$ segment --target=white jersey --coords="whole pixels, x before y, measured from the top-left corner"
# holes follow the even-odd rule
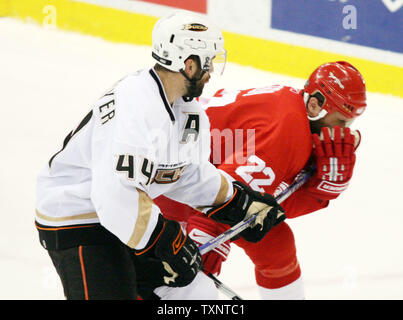
[[[56,227],[99,223],[119,238],[122,242],[135,249],[144,249],[156,225],[161,210],[151,200],[162,194],[177,201],[196,207],[222,203],[232,195],[233,191],[230,180],[209,162],[210,145],[209,124],[207,116],[196,100],[186,101],[182,98],[176,100],[172,106],[168,103],[162,83],[154,69],[150,69],[128,76],[116,84],[114,88],[100,99],[75,130],[68,135],[63,144],[63,148],[50,159],[49,163],[38,176],[37,189],[36,221],[42,225]]]

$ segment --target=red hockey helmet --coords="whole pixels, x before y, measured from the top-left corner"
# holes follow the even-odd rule
[[[316,97],[323,109],[330,113],[338,111],[348,118],[352,119],[360,115],[364,112],[366,105],[366,88],[364,79],[358,70],[348,62],[341,61],[324,64],[318,67],[311,75],[305,85],[304,91],[311,97]]]

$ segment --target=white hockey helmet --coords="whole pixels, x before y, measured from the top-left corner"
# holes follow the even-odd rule
[[[224,39],[221,30],[210,22],[206,17],[187,11],[181,10],[162,18],[158,20],[153,29],[152,36],[152,57],[162,66],[174,72],[179,72],[185,69],[185,60],[192,55],[199,56],[201,67],[204,71],[212,72],[211,67],[214,59],[214,73],[222,73],[224,69],[226,58],[226,53],[223,47]]]

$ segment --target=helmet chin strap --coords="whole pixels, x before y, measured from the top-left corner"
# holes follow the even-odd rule
[[[324,117],[325,117],[328,112],[326,110],[322,108],[322,109],[317,116],[313,117],[309,116],[309,113],[307,116],[310,121],[315,121],[323,118]],[[307,106],[310,96],[308,93],[304,92],[303,94],[303,98],[304,100],[305,106]]]
[[[314,121],[324,118],[327,114],[328,112],[326,110],[322,109],[316,117],[310,117],[308,114],[308,118],[310,121]]]
[[[197,81],[201,80],[204,75],[207,72],[203,70],[202,69],[200,77],[198,79],[194,78],[189,78],[187,74],[185,73],[184,69],[180,69],[180,73],[190,82],[192,83],[196,83]]]

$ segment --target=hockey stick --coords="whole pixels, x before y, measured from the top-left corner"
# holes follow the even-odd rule
[[[258,213],[257,213],[250,218],[239,223],[230,229],[215,238],[212,239],[203,245],[199,247],[200,253],[203,254],[208,252],[216,247],[222,243],[232,238],[247,228],[255,219]],[[277,202],[280,203],[282,202],[303,185],[313,174],[316,166],[312,166],[307,170],[300,173],[292,184],[291,184],[276,197]],[[228,297],[233,300],[242,300],[240,296],[236,294],[233,290],[228,287],[219,280],[211,273],[207,273],[207,276],[213,280],[217,289],[224,293]]]
[[[221,244],[230,239],[234,237],[247,228],[254,222],[259,212],[247,219],[240,222],[218,236],[212,239],[199,247],[199,250],[202,255],[212,250]],[[313,174],[316,166],[312,166],[305,171],[302,171],[292,183],[278,195],[275,198],[279,204],[285,200],[293,193],[303,185]]]
[[[230,299],[235,300],[244,300],[239,296],[231,289],[224,284],[219,280],[212,274],[211,273],[207,273],[207,276],[213,280],[217,289],[219,290],[229,297]]]
[[[258,213],[253,215],[253,216],[246,220],[242,221],[215,238],[212,239],[199,247],[200,254],[205,254],[224,242],[232,238],[247,228],[255,220]],[[285,200],[305,183],[306,183],[313,174],[315,170],[315,166],[313,165],[306,170],[301,172],[297,177],[292,184],[291,184],[284,190],[280,194],[275,197],[277,202],[280,203]],[[240,296],[236,294],[233,290],[228,287],[219,280],[211,273],[206,273],[208,277],[213,280],[217,289],[221,291],[231,299],[234,300],[242,300]]]

